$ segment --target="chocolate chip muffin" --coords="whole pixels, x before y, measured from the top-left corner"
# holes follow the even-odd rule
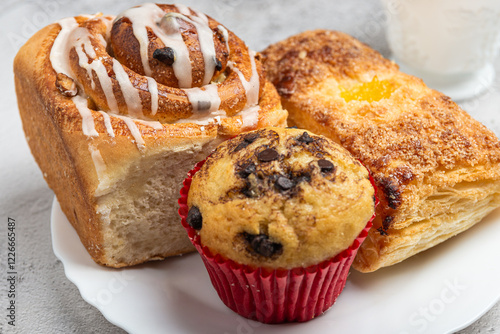
[[[343,148],[327,138],[299,129],[266,128],[237,136],[221,144],[206,161],[199,171],[193,176],[187,203],[189,209],[186,220],[199,236],[201,244],[212,252],[232,261],[255,268],[282,269],[304,268],[332,258],[349,247],[367,224],[374,212],[375,201],[374,190],[367,170]]]

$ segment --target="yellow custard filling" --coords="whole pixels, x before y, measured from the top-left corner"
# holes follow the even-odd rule
[[[374,102],[386,98],[390,97],[394,90],[394,86],[390,81],[386,80],[379,80],[375,76],[372,81],[353,86],[349,89],[346,89],[340,86],[340,95],[347,103],[354,100],[361,101]]]

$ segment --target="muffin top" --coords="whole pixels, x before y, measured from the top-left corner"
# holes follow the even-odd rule
[[[329,139],[298,129],[266,128],[242,134],[223,143],[217,148],[193,177],[188,196],[188,224],[198,232],[202,246],[208,247],[211,252],[245,265],[275,269],[280,268],[289,269],[309,266],[330,259],[350,246],[373,215],[375,203],[374,190],[367,170],[343,148]]]

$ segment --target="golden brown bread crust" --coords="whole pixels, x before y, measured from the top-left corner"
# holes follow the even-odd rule
[[[23,47],[26,56],[22,57],[20,52],[14,61],[16,94],[19,98],[18,102],[24,130],[30,148],[48,184],[55,193],[60,195],[61,208],[77,231],[82,241],[92,257],[98,262],[102,264],[102,250],[93,246],[102,243],[102,237],[98,225],[86,223],[98,221],[95,211],[93,198],[88,190],[88,181],[94,184],[95,180],[83,180],[73,158],[69,152],[65,139],[64,127],[61,123],[73,124],[67,120],[57,119],[54,114],[59,115],[60,110],[54,107],[58,94],[48,93],[54,85],[55,78],[48,84],[45,79],[51,75],[45,73],[46,68],[43,64],[44,51],[50,48],[51,41],[46,38],[50,32],[50,27],[46,27],[35,34]],[[30,58],[26,55],[38,55]],[[65,108],[63,103],[60,108]]]
[[[419,79],[400,72],[396,64],[384,58],[377,52],[346,34],[330,31],[319,30],[302,33],[271,46],[263,52],[265,65],[269,77],[282,97],[282,103],[289,112],[289,123],[336,140],[362,161],[372,173],[378,187],[381,202],[377,210],[377,217],[367,240],[361,248],[353,266],[362,271],[369,271],[398,262],[447,238],[469,227],[494,208],[500,205],[500,143],[493,133],[457,106],[449,97],[429,88]],[[471,203],[480,203],[484,208],[479,215],[465,219],[466,214],[475,210]],[[442,205],[433,204],[441,196],[448,196],[449,201]],[[455,221],[448,221],[447,213],[455,215]]]
[[[113,240],[104,236],[110,233],[103,221],[108,221],[101,201],[128,179],[133,179],[135,169],[145,163],[163,161],[168,162],[171,156],[181,160],[175,177],[182,178],[195,161],[202,159],[223,139],[246,130],[272,125],[286,126],[286,112],[281,107],[279,98],[270,82],[262,82],[262,95],[259,100],[258,122],[246,128],[240,116],[223,118],[218,122],[202,125],[191,123],[164,124],[152,126],[141,121],[112,116],[107,126],[105,115],[89,103],[89,112],[97,135],[90,136],[84,133],[82,116],[71,97],[63,95],[56,86],[56,75],[49,57],[52,46],[61,29],[60,24],[52,24],[39,31],[21,48],[14,61],[15,82],[19,108],[24,130],[32,152],[44,175],[45,179],[56,195],[63,211],[76,230],[88,252],[97,263],[114,267],[131,265],[193,250],[180,225],[178,233],[182,233],[181,240],[173,249],[164,248],[160,251],[161,245],[146,253],[133,256],[134,248],[129,250],[132,259],[111,258],[109,251],[114,249]],[[175,214],[176,194],[164,205]],[[139,145],[137,135],[133,133],[127,121],[132,121],[144,143]],[[89,17],[77,17],[78,22],[85,22]],[[109,124],[115,135],[109,136]],[[162,231],[166,236],[169,231]],[[176,162],[169,162],[175,166]]]

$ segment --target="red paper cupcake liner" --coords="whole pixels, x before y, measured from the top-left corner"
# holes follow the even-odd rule
[[[333,258],[305,268],[267,270],[262,268],[253,268],[247,265],[239,264],[218,254],[213,254],[208,248],[201,245],[199,237],[195,230],[188,225],[186,219],[188,212],[187,200],[192,177],[201,167],[205,161],[200,161],[189,173],[183,184],[178,202],[180,207],[179,214],[182,219],[182,224],[188,233],[189,238],[200,254],[213,285],[223,303],[233,311],[244,317],[266,323],[301,322],[310,320],[320,315],[332,306],[344,288],[349,271],[358,249],[366,237],[374,219],[374,215],[351,245],[351,246]]]

